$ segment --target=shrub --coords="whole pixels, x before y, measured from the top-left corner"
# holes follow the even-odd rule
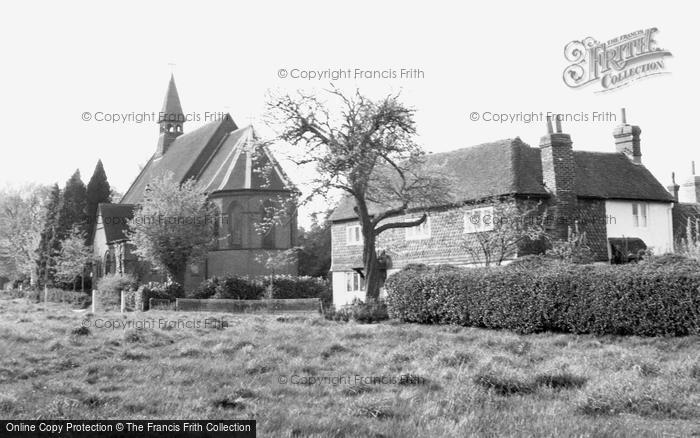
[[[352,320],[359,323],[371,323],[383,321],[389,318],[386,302],[380,301],[366,303],[356,298],[351,304],[344,306],[337,310],[331,307],[325,313],[325,318],[330,320],[346,322]]]
[[[280,275],[272,277],[272,298],[279,299],[290,299],[321,298],[324,308],[329,307],[332,303],[332,294],[328,282],[322,278],[306,276],[298,276]],[[265,284],[269,284],[268,280]]]
[[[551,331],[578,333],[654,336],[659,335],[683,336],[700,332],[700,271],[673,264],[665,265],[636,264],[628,265],[592,265],[586,266],[555,263],[528,270],[522,270],[505,267],[455,270],[426,269],[402,271],[390,277],[386,283],[388,312],[390,317],[409,322],[447,324],[509,329],[524,333]]]
[[[84,308],[89,306],[91,302],[91,298],[90,294],[84,292],[70,291],[54,288],[49,288],[46,292],[43,290],[28,289],[23,291],[17,290],[2,291],[2,295],[10,298],[21,298],[23,297],[34,302],[44,302],[46,299],[48,302],[63,303],[68,303],[77,308]]]
[[[151,282],[146,285],[142,285],[135,293],[134,302],[136,309],[144,311],[149,310],[150,306],[149,303],[151,298],[158,299],[164,299],[173,301],[184,296],[184,289],[179,283],[173,282],[165,282],[161,283],[157,282]]]
[[[136,288],[137,284],[135,277],[130,274],[107,274],[98,281],[97,290],[106,293],[113,293],[119,297],[121,291],[128,291]]]
[[[225,276],[218,279],[218,285],[215,287],[216,293],[210,297],[220,299],[254,300],[262,298],[265,289],[259,284],[246,278],[237,276]]]
[[[219,287],[220,279],[219,277],[212,277],[201,282],[195,291],[191,296],[191,298],[198,299],[207,299],[213,297],[217,291],[217,287]]]
[[[87,308],[91,303],[91,297],[88,293],[82,292],[67,291],[59,289],[47,289],[47,293],[41,292],[39,294],[41,300],[47,299],[50,302],[70,303],[74,308]]]

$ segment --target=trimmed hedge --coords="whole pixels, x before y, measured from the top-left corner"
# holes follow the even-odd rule
[[[468,269],[420,268],[406,269],[390,277],[386,283],[389,316],[403,321],[434,324],[450,324],[512,330],[523,333],[550,331],[577,333],[654,336],[661,335],[683,336],[700,333],[700,270],[689,264],[575,265],[548,263],[537,268],[535,263],[526,270],[505,267]]]
[[[213,277],[202,282],[190,298],[203,299],[213,298],[222,299],[257,300],[265,297],[276,299],[319,298],[323,301],[324,308],[330,305],[332,301],[332,294],[327,281],[315,277],[279,275],[271,278],[250,279],[245,277],[233,276]],[[268,293],[271,284],[273,293]]]

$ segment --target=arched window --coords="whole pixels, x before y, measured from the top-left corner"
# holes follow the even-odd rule
[[[276,245],[275,244],[275,236],[274,211],[272,205],[269,201],[265,201],[262,206],[261,215],[262,223],[265,224],[265,230],[262,236],[262,248],[267,249],[274,249]]]
[[[105,252],[104,259],[104,275],[108,275],[109,274],[114,273],[114,259],[112,256],[111,252],[109,250]]]
[[[243,214],[241,205],[237,202],[233,200],[228,209],[228,219],[229,241],[229,248],[241,248],[243,244]]]

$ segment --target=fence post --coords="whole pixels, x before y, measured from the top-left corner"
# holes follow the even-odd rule
[[[123,313],[126,311],[126,299],[125,292],[123,289],[121,292],[121,299],[120,312]]]
[[[97,291],[97,290],[93,289],[92,292],[92,313],[94,314],[96,311]]]
[[[44,290],[44,300],[45,306],[48,302],[48,289],[47,285],[45,285]]]

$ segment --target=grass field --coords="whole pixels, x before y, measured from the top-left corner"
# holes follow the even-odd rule
[[[59,304],[32,304],[23,299],[0,299],[0,417],[6,419],[69,419],[257,419],[259,436],[457,437],[474,436],[700,436],[700,337],[672,338],[622,338],[546,334],[522,336],[508,332],[446,326],[424,326],[390,323],[371,325],[332,322],[313,317],[242,316],[199,313],[152,312],[124,315],[117,313],[88,315],[90,328],[81,328],[86,315]],[[116,321],[127,328],[96,328],[108,321]],[[156,327],[136,328],[147,323]]]

